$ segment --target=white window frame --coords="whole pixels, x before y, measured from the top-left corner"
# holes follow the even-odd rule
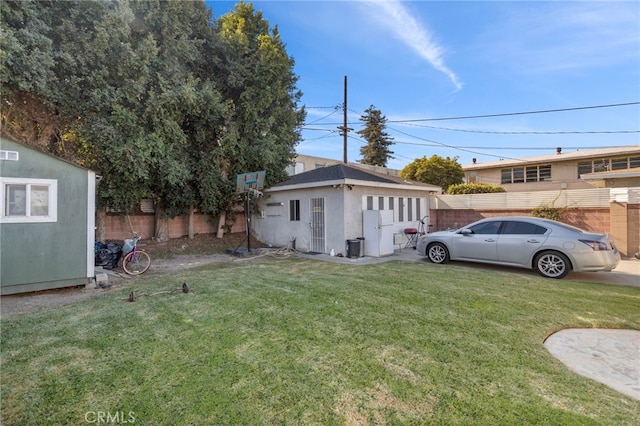
[[[57,201],[58,197],[57,190],[57,180],[51,179],[15,178],[6,178],[2,177],[0,180],[0,223],[44,223],[57,222]],[[6,189],[7,185],[24,185],[27,187],[26,194],[26,215],[22,216],[5,216]],[[48,189],[48,215],[44,216],[30,216],[31,202],[31,186],[46,186]]]

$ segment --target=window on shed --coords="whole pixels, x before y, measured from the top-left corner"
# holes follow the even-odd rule
[[[404,199],[403,197],[399,197],[398,200],[398,220],[399,222],[403,222],[404,220]]]
[[[378,197],[378,210],[384,210],[384,197]]]
[[[366,199],[366,209],[369,210],[373,210],[373,197],[371,196],[367,196]]]
[[[300,221],[300,200],[290,200],[289,203],[289,207],[290,221]]]
[[[41,180],[37,179],[5,178],[1,178],[0,184],[2,203],[0,218],[1,222],[10,223],[37,222],[55,222],[57,218],[57,181],[45,179]]]

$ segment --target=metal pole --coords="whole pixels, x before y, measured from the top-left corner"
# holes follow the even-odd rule
[[[250,239],[251,237],[250,228],[250,223],[251,203],[250,205],[251,188],[247,193],[245,209],[246,222],[247,234],[247,250],[249,255],[251,251]]]
[[[347,76],[344,76],[344,93],[343,116],[343,161],[346,165],[348,161],[347,156],[347,140],[348,136],[347,119]]]

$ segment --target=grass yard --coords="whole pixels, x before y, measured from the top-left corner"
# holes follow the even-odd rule
[[[143,425],[282,424],[475,424],[632,425],[640,419],[640,403],[587,378],[574,374],[547,352],[542,343],[546,335],[565,327],[599,327],[640,329],[640,289],[545,279],[529,274],[474,269],[467,266],[394,261],[376,265],[354,266],[292,258],[244,262],[224,267],[188,271],[180,275],[143,279],[90,301],[36,313],[19,315],[1,320],[1,424],[6,425],[75,425],[105,421]],[[139,294],[177,288],[186,281],[193,291],[140,297],[133,303],[124,301],[132,289]]]

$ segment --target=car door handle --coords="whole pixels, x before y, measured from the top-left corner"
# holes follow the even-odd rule
[[[535,244],[539,243],[539,240],[533,239],[529,239],[531,240],[527,240],[527,243],[537,243]]]
[[[483,240],[486,242],[495,242],[495,239],[490,238],[488,239]]]

